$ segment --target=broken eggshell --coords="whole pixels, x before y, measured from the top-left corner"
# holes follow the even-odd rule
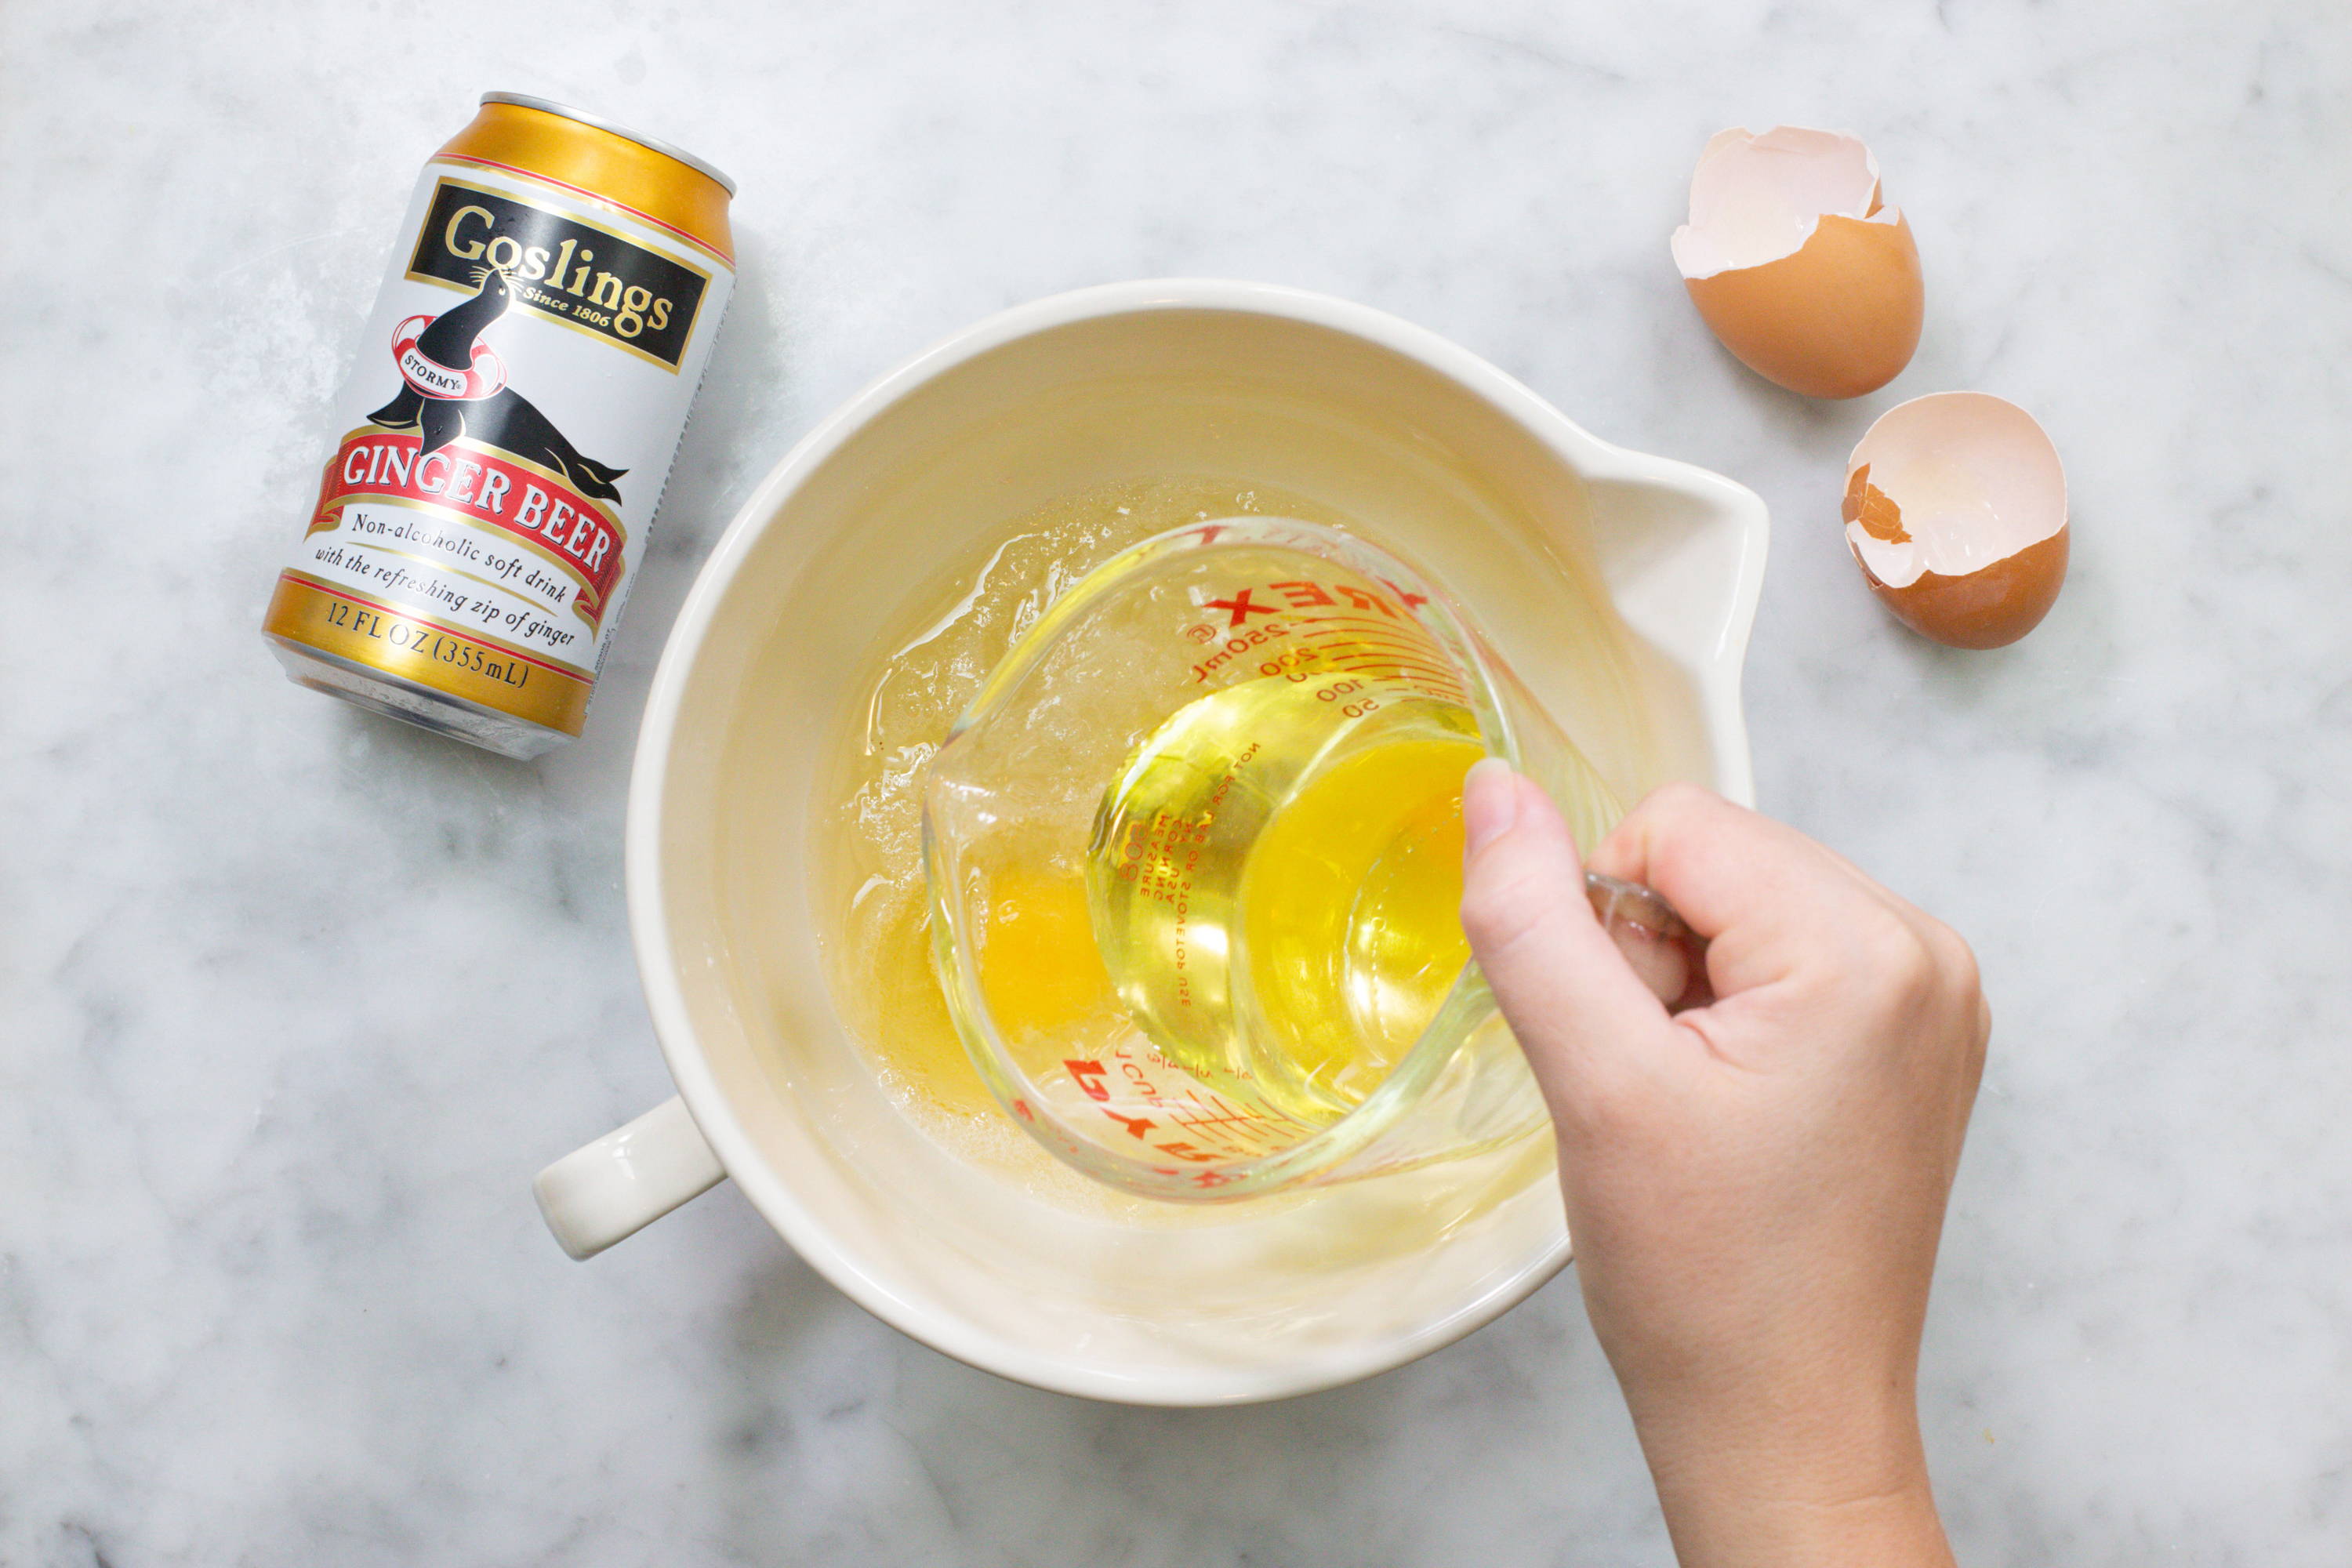
[[[2022,408],[1988,394],[1959,392],[1916,397],[1885,413],[1869,429],[1851,455],[1843,511],[1847,542],[1872,590],[1911,630],[1949,647],[1981,649],[2000,647],[2022,637],[2043,618],[2063,584],[2069,552],[2066,482],[2058,455],[2047,434]]]
[[[1917,246],[1900,210],[1883,205],[1876,161],[1860,140],[1849,134],[1783,125],[1759,135],[1738,128],[1710,139],[1693,175],[1688,222],[1672,235],[1671,250],[1699,314],[1730,352],[1757,373],[1790,391],[1822,398],[1851,398],[1885,385],[1908,363],[1919,339],[1925,310]]]

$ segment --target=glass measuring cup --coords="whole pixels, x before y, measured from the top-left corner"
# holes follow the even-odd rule
[[[1067,1163],[1126,1190],[1171,1200],[1232,1200],[1312,1180],[1360,1177],[1494,1149],[1546,1125],[1541,1099],[1469,955],[1458,924],[1461,778],[1481,755],[1503,756],[1547,787],[1583,844],[1595,843],[1622,810],[1601,778],[1440,592],[1402,562],[1350,534],[1299,521],[1250,517],[1186,526],[1135,545],[1081,579],[1007,653],[932,762],[924,796],[924,843],[937,969],[954,1023],[984,1082],[1022,1127]],[[1603,917],[1660,940],[1687,934],[1654,894],[1604,881]]]

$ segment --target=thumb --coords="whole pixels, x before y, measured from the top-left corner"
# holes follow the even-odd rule
[[[1604,1073],[1630,1043],[1653,1034],[1668,1021],[1665,1009],[1634,973],[1593,914],[1585,893],[1583,864],[1565,819],[1541,788],[1494,757],[1473,766],[1463,786],[1465,846],[1462,922],[1474,955],[1552,1105],[1566,1104],[1577,1083]]]

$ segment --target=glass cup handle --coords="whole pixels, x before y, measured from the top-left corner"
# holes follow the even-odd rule
[[[1658,893],[1644,886],[1589,870],[1585,873],[1586,891],[1593,910],[1639,977],[1675,1013],[1712,1002],[1706,964],[1706,942]]]

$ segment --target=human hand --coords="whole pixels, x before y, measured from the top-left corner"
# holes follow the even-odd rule
[[[1558,1133],[1562,1189],[1593,1328],[1624,1390],[1679,1557],[1687,1567],[1949,1564],[1927,1480],[1915,1408],[1918,1346],[1943,1215],[1982,1065],[1990,1023],[1971,952],[1953,932],[1796,831],[1687,785],[1654,793],[1593,851],[1591,868],[1654,888],[1708,942],[1704,965],[1714,1000],[1672,1016],[1619,953],[1587,906],[1577,846],[1539,787],[1490,760],[1466,781],[1464,925],[1478,961],[1547,1097]]]

